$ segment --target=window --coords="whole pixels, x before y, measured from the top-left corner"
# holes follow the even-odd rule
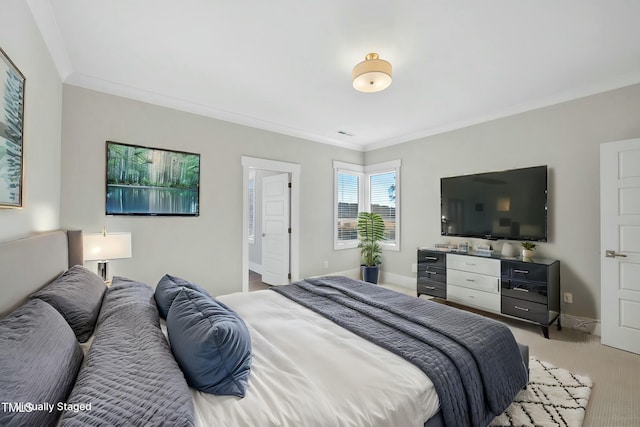
[[[357,215],[363,205],[362,200],[362,167],[356,165],[334,162],[335,176],[335,211],[336,227],[334,231],[334,249],[352,248],[357,246]]]
[[[398,251],[400,247],[399,208],[400,208],[399,195],[400,160],[397,160],[363,167],[334,161],[335,179],[336,183],[335,196],[336,203],[335,210],[336,226],[334,244],[334,249],[352,248],[357,246],[357,212],[364,211],[378,213],[383,217],[385,224],[385,239],[382,243],[383,248]]]
[[[370,211],[381,215],[385,223],[385,237],[387,241],[391,240],[395,240],[396,234],[396,205],[395,190],[396,186],[395,181],[396,176],[395,172],[386,172],[388,173],[375,174],[369,176],[370,194]]]

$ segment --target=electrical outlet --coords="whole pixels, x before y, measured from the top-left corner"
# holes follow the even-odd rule
[[[573,294],[569,292],[565,292],[564,295],[564,302],[569,304],[573,303]]]
[[[328,269],[329,268],[329,264],[328,261],[324,261],[324,269]]]

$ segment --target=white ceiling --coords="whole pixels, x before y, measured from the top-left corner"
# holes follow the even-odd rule
[[[272,131],[359,150],[369,150],[640,82],[640,0],[321,0],[315,1],[293,0],[27,0],[65,84],[75,85]],[[371,51],[393,64],[393,83],[386,91],[372,94],[355,92],[351,84],[351,69]]]

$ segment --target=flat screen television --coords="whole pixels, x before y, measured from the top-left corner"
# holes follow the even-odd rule
[[[106,141],[106,215],[186,216],[199,216],[199,208],[200,154],[140,146]]]
[[[499,239],[525,241],[547,241],[547,166],[524,168],[460,176],[441,178],[441,235],[446,236],[457,236],[495,240]]]

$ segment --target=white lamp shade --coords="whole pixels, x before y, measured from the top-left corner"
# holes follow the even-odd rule
[[[371,93],[381,91],[389,87],[392,81],[392,65],[387,61],[380,59],[376,53],[371,53],[366,56],[366,59],[355,66],[352,72],[353,86],[355,89],[361,92]]]
[[[109,233],[105,235],[102,233],[87,233],[83,234],[83,240],[84,260],[106,260],[126,258],[132,258],[131,239],[131,233],[124,232],[122,233]]]

